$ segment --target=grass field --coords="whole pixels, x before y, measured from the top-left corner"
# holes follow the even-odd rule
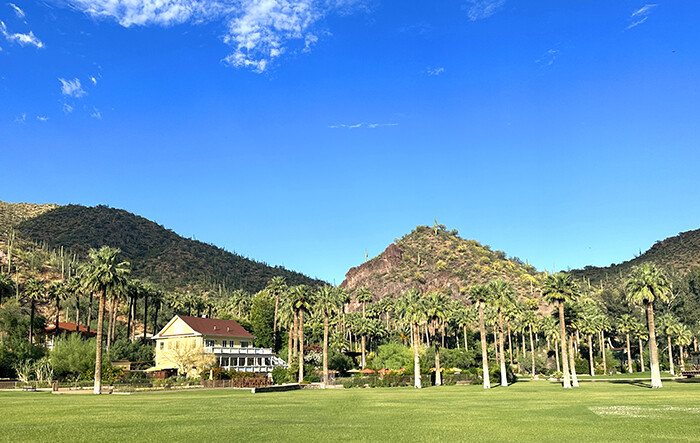
[[[266,441],[561,441],[700,441],[700,382],[666,382],[662,390],[651,390],[646,383],[585,383],[580,389],[565,391],[557,383],[539,382],[518,382],[509,388],[496,388],[486,391],[477,386],[455,386],[417,390],[410,388],[349,389],[339,390],[307,390],[253,395],[249,391],[227,390],[147,393],[132,395],[53,395],[48,393],[0,392],[0,441],[72,441],[205,441],[209,442]]]

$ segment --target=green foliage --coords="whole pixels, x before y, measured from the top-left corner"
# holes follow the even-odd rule
[[[294,380],[294,375],[290,374],[289,370],[282,367],[277,367],[273,369],[272,374],[273,384],[281,384],[292,383]]]
[[[96,347],[95,339],[84,340],[77,334],[69,334],[57,339],[54,345],[54,349],[50,352],[49,357],[56,376],[60,378],[73,378],[94,370],[95,365]]]
[[[388,369],[397,370],[403,368],[413,368],[413,352],[410,348],[394,343],[390,343],[378,346],[375,356],[367,362],[367,366],[372,369]]]
[[[112,345],[109,351],[109,360],[128,360],[132,362],[153,362],[155,350],[155,346],[144,340],[140,339],[133,341],[123,338],[116,340]]]
[[[349,357],[341,353],[337,352],[333,350],[329,350],[328,362],[328,366],[330,370],[335,370],[341,373],[348,373],[346,372],[354,367],[353,360]]]
[[[38,360],[44,356],[44,349],[40,347],[32,345],[28,341],[29,317],[23,313],[19,303],[12,299],[5,302],[0,309],[0,378],[11,377],[15,376],[15,366],[21,362]],[[37,317],[35,320],[35,330],[43,325],[43,319]]]
[[[250,311],[249,318],[251,329],[248,330],[255,336],[255,345],[259,347],[274,348],[273,329],[275,301],[266,291],[259,291],[253,298]]]

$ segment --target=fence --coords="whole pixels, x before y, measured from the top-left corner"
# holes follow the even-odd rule
[[[202,385],[206,388],[253,388],[269,386],[270,383],[268,377],[236,377],[229,380],[203,380]]]

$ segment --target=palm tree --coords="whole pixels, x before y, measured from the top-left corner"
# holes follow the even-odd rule
[[[501,373],[501,386],[508,386],[504,348],[504,337],[503,316],[504,310],[508,309],[514,302],[514,295],[511,285],[501,279],[490,282],[488,286],[490,304],[496,309],[498,322],[498,351]]]
[[[595,370],[593,354],[593,346],[592,335],[598,332],[598,327],[597,318],[600,312],[594,302],[590,299],[584,299],[580,304],[581,310],[577,313],[574,321],[577,328],[579,330],[586,335],[589,358],[589,369],[591,377],[595,375]]]
[[[672,337],[675,334],[679,324],[678,320],[670,313],[666,313],[659,318],[659,324],[662,331],[666,336],[667,340],[668,354],[670,369],[671,374],[675,375],[675,366],[674,368]]]
[[[635,327],[638,323],[636,319],[632,316],[628,314],[623,314],[618,321],[617,325],[617,329],[619,333],[625,334],[626,342],[626,346],[628,365],[628,372],[631,373],[633,372],[630,340],[630,333],[634,331]]]
[[[648,332],[643,324],[638,321],[634,328],[633,332],[634,336],[638,341],[640,362],[640,366],[641,372],[645,372],[644,356],[643,353],[644,349],[643,345],[643,341],[649,341],[649,336]]]
[[[312,294],[310,288],[305,285],[299,285],[291,288],[290,292],[290,296],[294,310],[297,314],[298,321],[297,330],[299,351],[298,349],[299,371],[298,383],[303,383],[304,373],[304,313],[310,310]]]
[[[675,344],[679,346],[680,363],[681,367],[681,371],[685,371],[685,363],[684,359],[685,347],[691,344],[693,340],[693,334],[689,327],[682,323],[678,323],[675,331],[676,335]]]
[[[561,355],[564,377],[563,387],[566,389],[571,389],[571,380],[569,370],[568,352],[566,326],[564,314],[564,302],[575,300],[577,295],[577,288],[570,275],[562,273],[552,275],[548,275],[545,280],[542,293],[544,300],[551,304],[557,304],[559,313],[560,340],[561,346]]]
[[[438,292],[434,292],[427,295],[424,300],[425,317],[433,332],[435,352],[435,385],[438,386],[442,385],[439,346],[439,342],[437,339],[437,331],[439,331],[444,323],[447,313],[448,298],[443,294]]]
[[[268,283],[266,289],[269,294],[275,297],[275,306],[273,320],[273,342],[276,349],[277,347],[277,333],[278,313],[280,301],[280,298],[288,289],[284,276],[274,276]]]
[[[0,307],[2,304],[3,298],[7,298],[11,296],[15,293],[15,284],[10,275],[0,271]]]
[[[80,321],[80,302],[81,290],[80,279],[76,276],[74,276],[69,278],[65,285],[67,294],[72,294],[75,298],[75,305],[76,307],[75,318],[76,327],[79,331]]]
[[[57,333],[58,331],[59,322],[60,306],[60,301],[65,299],[67,295],[66,287],[64,283],[59,281],[55,281],[50,283],[47,291],[49,299],[55,300],[56,314],[55,322],[56,328]]]
[[[366,304],[373,301],[374,297],[373,293],[367,287],[363,286],[358,289],[355,293],[355,297],[357,302],[361,303],[362,307],[362,311],[363,319],[366,318]],[[364,370],[366,363],[366,334],[363,333],[361,339],[362,340],[361,347],[361,366]]]
[[[475,285],[470,290],[470,296],[472,300],[476,302],[478,310],[480,336],[482,356],[483,380],[483,385],[484,389],[490,389],[490,382],[487,347],[486,336],[486,330],[484,318],[484,305],[489,296],[488,289],[483,285]]]
[[[542,319],[541,326],[542,331],[543,331],[548,343],[547,345],[549,350],[550,343],[553,343],[555,354],[555,360],[556,364],[557,372],[561,371],[561,368],[559,354],[559,346],[558,344],[560,336],[560,332],[557,320],[552,317],[546,317]]]
[[[534,310],[527,310],[523,312],[521,319],[528,328],[529,330],[530,351],[531,355],[531,375],[534,379],[536,373],[535,362],[535,357],[533,335],[533,331],[534,327],[538,324],[538,319],[537,315]]]
[[[418,290],[414,289],[409,289],[397,302],[397,313],[402,317],[404,321],[410,325],[411,331],[412,344],[414,353],[414,388],[422,388],[420,370],[420,342],[418,334],[418,325],[424,321],[425,312],[422,306],[422,296]]]
[[[627,297],[630,302],[644,306],[647,316],[649,342],[651,373],[651,383],[653,388],[660,388],[663,386],[661,381],[655,330],[653,304],[655,300],[667,301],[670,290],[670,285],[665,275],[657,268],[652,264],[646,263],[633,269],[632,273],[626,284]]]
[[[46,289],[43,281],[31,277],[25,284],[24,290],[24,294],[30,303],[30,317],[29,342],[33,345],[34,327],[34,320],[36,308],[36,302],[44,299],[46,295]],[[56,325],[56,332],[58,332],[58,325]]]
[[[98,250],[92,248],[88,254],[88,261],[81,270],[84,287],[89,291],[98,295],[99,299],[98,319],[96,349],[95,375],[94,394],[101,394],[102,345],[104,318],[104,310],[107,295],[112,293],[115,287],[125,286],[126,282],[126,277],[129,273],[129,262],[117,262],[117,257],[121,249],[104,246]]]
[[[323,317],[323,382],[327,385],[329,381],[328,368],[328,351],[329,329],[329,318],[334,315],[341,307],[341,300],[339,296],[338,291],[327,285],[320,288],[317,292],[314,306],[316,313]]]

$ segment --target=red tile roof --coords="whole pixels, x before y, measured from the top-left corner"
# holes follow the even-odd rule
[[[249,337],[253,338],[254,336],[245,330],[240,324],[233,320],[229,320],[206,318],[187,316],[179,316],[182,320],[196,332],[206,335],[208,335],[242,337]]]
[[[74,332],[79,331],[79,332],[91,335],[95,335],[98,333],[93,330],[88,330],[88,328],[84,325],[77,326],[76,323],[66,322],[59,322],[58,332],[64,331],[69,332]],[[45,327],[45,332],[49,333],[54,332],[56,328],[55,323],[51,323]]]

